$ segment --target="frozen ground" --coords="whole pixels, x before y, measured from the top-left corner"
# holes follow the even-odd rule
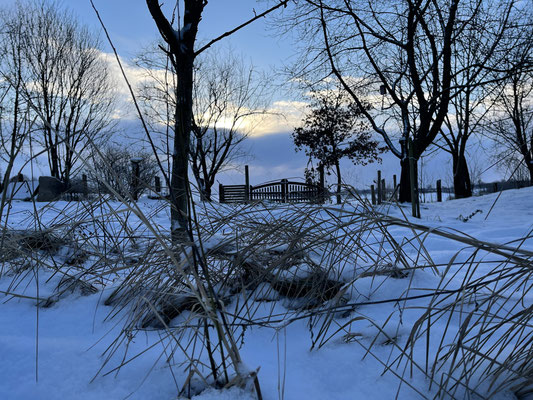
[[[117,372],[112,367],[121,361],[119,355],[101,371],[103,354],[120,332],[123,320],[121,315],[113,319],[108,318],[110,309],[102,303],[111,289],[105,288],[87,297],[75,292],[49,307],[36,307],[37,299],[49,297],[60,278],[45,270],[35,269],[16,279],[17,285],[13,285],[13,274],[5,274],[0,280],[0,399],[41,400],[64,399],[177,399],[176,384],[184,381],[179,368],[168,368],[163,345],[157,344],[160,333],[155,329],[137,335],[129,345],[129,354],[137,354],[155,343],[154,347],[131,361]],[[349,330],[362,340],[352,341],[335,338],[319,349],[311,350],[311,332],[308,320],[300,320],[288,325],[278,324],[277,329],[253,327],[248,331],[242,344],[241,355],[248,367],[254,369],[260,366],[259,377],[264,399],[389,399],[394,398],[411,399],[435,396],[436,392],[420,371],[405,374],[407,381],[401,384],[393,371],[384,372],[384,365],[394,354],[388,339],[397,337],[400,347],[405,344],[411,328],[419,316],[413,309],[401,315],[394,314],[399,304],[393,303],[363,305],[356,310],[356,315],[363,315],[368,319],[354,320]],[[422,219],[413,221],[429,227],[497,244],[518,247],[526,251],[533,251],[533,188],[504,191],[495,203],[496,195],[422,205]],[[347,287],[351,302],[376,301],[398,298],[405,294],[407,285],[411,287],[410,295],[432,292],[442,280],[429,268],[413,271],[408,279],[387,279],[381,276],[363,277],[354,281]],[[472,253],[467,244],[451,240],[441,235],[426,234],[418,237],[428,251],[425,260],[444,270],[454,255],[454,260],[467,260]],[[34,211],[32,203],[14,202],[9,222],[13,228],[26,227],[32,220]],[[408,228],[392,225],[389,230],[396,242],[405,247],[406,253],[416,257],[416,241],[407,242],[413,235]],[[228,390],[203,392],[197,399],[243,399],[254,398],[251,392],[233,388]],[[59,203],[41,215],[41,224],[54,223],[65,204]],[[403,219],[411,208],[384,205],[377,211]],[[265,314],[275,309],[283,314],[286,303],[280,301],[263,305]],[[387,325],[381,338],[370,319],[381,327],[392,314],[397,323]],[[166,219],[166,211],[155,209],[156,221],[163,224]],[[365,349],[376,336],[380,341],[368,355]],[[431,334],[440,337],[446,327],[437,324]],[[140,207],[146,211],[157,207],[154,202],[144,202]],[[524,307],[531,306],[533,296],[525,291]],[[461,325],[462,315],[452,318],[452,328]],[[516,398],[511,392],[502,392],[497,398]],[[427,305],[427,299],[422,299],[419,306]],[[501,292],[502,297],[513,295],[509,292]],[[341,317],[339,326],[345,322]]]

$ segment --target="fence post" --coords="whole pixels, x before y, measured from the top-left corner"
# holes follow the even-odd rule
[[[437,198],[437,202],[442,202],[442,192],[441,181],[440,179],[436,181]]]
[[[142,158],[136,157],[131,159],[132,169],[132,189],[133,193],[132,193],[134,202],[135,201],[137,201],[139,196],[140,176],[140,164],[143,160]]]
[[[288,181],[287,179],[283,179],[282,181],[281,179],[281,195],[282,201],[283,203],[287,203],[288,191]]]
[[[393,175],[392,177],[393,187],[392,185],[392,190],[394,194],[394,201],[398,201],[398,183],[396,179],[396,175]]]
[[[381,176],[381,170],[378,170],[377,173],[377,183],[376,181],[377,187],[377,203],[378,205],[382,203]]]
[[[382,179],[381,184],[382,182],[382,200],[383,202],[389,200],[387,199],[386,190],[386,184],[385,179]]]
[[[224,203],[225,202],[224,195],[224,187],[220,182],[219,184],[219,201],[220,203]]]
[[[371,185],[371,197],[372,205],[376,205],[376,198],[375,189],[374,185]]]
[[[88,196],[88,179],[86,174],[82,174],[82,188],[83,194],[84,196]]]
[[[247,165],[245,165],[245,200],[246,202],[250,201],[250,192],[249,173],[249,166]]]
[[[155,176],[155,192],[159,194],[161,193],[161,181],[159,176]]]

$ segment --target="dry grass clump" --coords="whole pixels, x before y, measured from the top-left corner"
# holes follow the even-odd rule
[[[65,240],[57,236],[51,231],[38,231],[26,230],[4,229],[2,232],[1,245],[0,262],[5,262],[26,257],[32,253],[40,251],[52,254],[57,252],[59,248],[65,245]]]
[[[187,372],[187,378],[178,382],[181,395],[193,395],[207,386],[224,387],[252,381],[259,392],[256,371],[243,371],[238,351],[250,326],[274,327],[282,321],[301,317],[325,307],[330,307],[347,302],[345,287],[357,272],[372,269],[373,265],[395,265],[403,256],[397,253],[398,246],[389,246],[371,228],[375,226],[364,207],[357,211],[359,216],[346,218],[333,209],[324,209],[319,206],[280,206],[269,212],[260,205],[248,205],[237,209],[208,207],[198,212],[194,244],[185,244],[179,248],[172,247],[167,235],[155,232],[150,239],[140,241],[133,235],[129,241],[136,240],[137,263],[107,271],[115,274],[121,268],[121,278],[104,303],[113,308],[109,316],[125,316],[123,334],[115,340],[106,354],[106,366],[116,359],[116,354],[140,332],[158,330],[168,363],[182,366]],[[286,315],[264,315],[261,305],[264,301],[285,303]],[[133,354],[124,358],[113,369],[119,369],[139,355]],[[364,246],[365,251],[353,251]]]

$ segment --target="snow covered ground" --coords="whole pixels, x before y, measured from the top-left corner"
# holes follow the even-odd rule
[[[512,248],[519,249],[515,257],[532,261],[527,252],[533,252],[533,187],[473,198],[421,205],[422,220],[407,218],[430,229],[417,235],[409,228],[391,222],[387,230],[405,253],[407,263],[429,266],[406,271],[406,277],[365,274],[344,282],[348,304],[356,304],[349,314],[336,317],[327,336],[334,336],[321,347],[310,350],[313,341],[320,335],[318,322],[305,318],[288,324],[278,323],[270,327],[249,327],[241,344],[241,357],[250,369],[260,368],[258,376],[264,399],[414,399],[437,396],[437,389],[418,367],[398,359],[397,369],[383,372],[407,345],[413,328],[430,301],[437,302],[430,295],[446,283],[446,290],[459,289],[467,276],[473,282],[496,269],[502,257],[474,249],[467,241],[476,239],[504,246],[502,251]],[[180,367],[169,368],[167,348],[158,330],[147,330],[137,334],[129,344],[127,361],[134,355],[141,353],[116,372],[125,351],[115,353],[103,369],[104,353],[120,333],[126,317],[124,311],[109,319],[111,308],[103,303],[117,283],[110,279],[103,281],[97,293],[89,294],[73,291],[48,307],[35,307],[39,301],[52,295],[61,278],[49,269],[29,269],[18,276],[5,268],[0,283],[0,399],[87,399],[175,399],[185,376]],[[463,309],[434,324],[426,339],[417,341],[413,358],[423,364],[427,354],[431,365],[441,337],[452,340],[468,317],[468,311],[479,305],[465,304]],[[32,203],[14,202],[8,221],[11,228],[21,229],[36,224],[33,217],[37,211]],[[69,212],[82,204],[57,203],[40,211],[40,223],[46,226],[63,224]],[[203,391],[196,399],[255,399],[253,392],[233,387],[229,389]],[[498,294],[504,299],[520,294],[521,307],[526,310],[533,305],[533,293],[529,292],[530,282],[503,287]],[[290,303],[285,300],[260,303],[257,307],[257,317],[275,314],[286,315]],[[167,223],[167,211],[156,201],[139,202],[141,210],[153,216],[156,225]],[[375,211],[404,221],[410,208],[384,204]],[[497,394],[494,398],[511,399],[516,398],[510,389]],[[134,228],[143,224],[132,213],[128,222]],[[407,307],[400,298],[422,296]],[[478,388],[481,397],[490,390],[484,382]],[[435,303],[435,309],[445,308],[447,303]],[[460,388],[453,396],[467,397]],[[344,267],[341,275],[355,274]],[[450,235],[458,235],[462,240],[453,240]],[[352,212],[351,206],[345,206],[343,211]],[[484,294],[480,291],[480,304]]]

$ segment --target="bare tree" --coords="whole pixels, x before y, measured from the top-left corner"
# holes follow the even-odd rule
[[[448,114],[450,102],[457,89],[454,84],[454,46],[478,15],[481,0],[430,1],[426,0],[398,0],[354,2],[347,0],[306,0],[302,11],[292,17],[292,24],[303,26],[300,31],[312,42],[305,67],[300,73],[305,76],[308,71],[315,72],[317,63],[328,66],[330,73],[338,79],[344,88],[361,107],[364,103],[364,96],[381,93],[384,97],[382,110],[370,111],[363,113],[374,130],[381,136],[394,155],[400,159],[401,170],[400,187],[400,201],[411,200],[408,142],[412,140],[416,179],[416,162],[437,137]],[[507,19],[511,9],[509,4],[499,7],[503,19]],[[481,65],[492,56],[487,52],[479,61]],[[394,144],[394,138],[399,138],[399,147]],[[367,93],[358,90],[365,87]]]
[[[153,187],[154,178],[158,172],[158,166],[150,152],[137,150],[133,151],[129,149],[115,146],[108,146],[92,155],[91,179],[96,182],[99,192],[120,196],[126,199],[135,198]],[[138,166],[138,171],[133,171],[134,165]],[[138,172],[138,176],[133,175]],[[131,162],[135,159],[135,163]]]
[[[480,169],[475,158],[472,169],[470,168],[472,151],[470,156],[467,155],[468,148],[467,143],[471,137],[477,136],[480,140],[485,127],[493,117],[499,95],[513,74],[514,66],[508,62],[509,55],[515,53],[517,48],[523,47],[525,42],[530,41],[531,22],[526,21],[532,17],[526,4],[484,1],[479,4],[477,15],[472,16],[472,23],[465,29],[459,40],[455,41],[453,54],[454,60],[453,93],[450,104],[451,108],[441,131],[445,145],[441,147],[452,155],[453,186],[456,198],[470,197],[472,193],[472,182],[480,179]],[[478,152],[482,143],[477,142]]]
[[[532,30],[533,26],[529,24],[529,33],[523,33],[526,40],[507,54],[507,64],[502,67],[509,71],[507,79],[503,81],[499,94],[496,98],[490,121],[485,126],[485,131],[496,143],[498,157],[518,161],[529,171],[529,179],[533,185],[533,73],[531,61],[531,53],[533,49]],[[517,165],[517,169],[521,168]]]
[[[230,167],[233,162],[246,155],[242,143],[267,112],[270,96],[267,88],[268,80],[256,71],[254,67],[235,55],[232,50],[207,52],[197,59],[194,70],[193,109],[193,121],[189,155],[192,171],[203,200],[211,201],[212,188],[218,173]],[[177,77],[166,65],[166,59],[162,59],[160,51],[147,50],[136,59],[137,65],[144,69],[146,75],[140,85],[140,99],[152,132],[156,133],[161,138],[156,143],[161,152],[167,154],[171,152],[170,138],[174,136],[175,121],[171,111],[175,109]]]
[[[517,25],[518,10],[512,14],[504,9],[500,12],[494,12],[502,7],[502,2],[485,1],[479,4],[477,15],[472,15],[472,21],[453,44],[453,92],[450,103],[450,110],[445,119],[441,132],[445,145],[441,147],[452,155],[452,162],[455,198],[463,198],[472,196],[472,186],[467,155],[467,143],[473,135],[481,133],[483,125],[491,112],[495,96],[509,74],[509,69],[505,67],[508,51],[516,47],[522,40],[523,29]],[[508,20],[512,16],[512,23]]]
[[[286,6],[288,0],[283,0],[263,13],[257,14],[252,18],[235,28],[208,42],[199,49],[195,47],[196,38],[203,11],[207,4],[207,0],[184,0],[182,9],[180,1],[176,3],[182,17],[177,19],[178,29],[174,29],[171,23],[164,14],[158,0],[146,0],[147,5],[163,39],[168,46],[167,54],[177,78],[176,99],[176,106],[174,112],[174,143],[172,155],[172,166],[170,192],[172,205],[171,212],[171,229],[175,240],[187,236],[189,219],[188,214],[188,167],[190,140],[193,124],[193,108],[194,64],[196,58],[215,43],[241,29],[260,18],[282,6]]]
[[[495,141],[498,149],[499,157],[517,160],[527,168],[530,175],[529,179],[533,184],[533,77],[530,73],[520,72],[516,72],[510,79],[498,100],[493,121],[487,124],[486,131]]]
[[[167,46],[166,52],[177,79],[176,92],[176,105],[174,110],[174,139],[170,182],[171,220],[171,235],[174,246],[192,242],[193,236],[188,224],[191,220],[188,208],[189,204],[188,171],[190,143],[193,121],[194,62],[199,55],[215,43],[280,7],[287,4],[288,0],[284,0],[261,14],[257,14],[246,22],[210,41],[199,49],[195,48],[196,37],[204,9],[207,5],[207,0],[185,0],[176,2],[176,7],[179,11],[177,21],[178,29],[174,29],[172,24],[163,13],[158,0],[146,0],[148,8]],[[213,322],[219,339],[220,351],[227,354],[235,370],[239,382],[253,381],[258,397],[261,398],[259,383],[256,372],[249,373],[241,368],[242,362],[238,348],[223,313],[218,312],[220,302],[213,286],[200,280],[197,273],[195,287],[206,301],[204,309],[206,318],[205,322],[208,353],[212,354],[211,340],[207,334],[208,326],[207,317]],[[198,268],[202,268],[202,275],[208,279],[210,272],[203,263],[199,262]],[[211,356],[213,368],[213,379],[217,382],[217,368]],[[197,247],[192,245],[193,254],[199,255]],[[229,376],[225,374],[225,384],[229,383]],[[182,267],[176,266],[179,271]]]
[[[85,27],[70,14],[57,9],[56,4],[37,2],[18,3],[12,17],[12,24],[19,24],[19,42],[21,46],[21,71],[24,93],[24,100],[28,103],[28,107],[38,121],[39,134],[34,137],[47,151],[51,175],[68,182],[79,159],[90,143],[95,144],[105,136],[106,130],[110,125],[113,100],[112,86],[105,61],[98,50],[100,46],[99,40]]]
[[[232,55],[215,52],[200,60],[195,75],[195,84],[193,96],[193,132],[190,153],[191,166],[203,199],[211,201],[212,188],[218,173],[227,168],[237,159],[244,155],[241,144],[261,119],[266,112],[269,98],[266,91],[267,80],[256,72],[252,66]]]
[[[0,53],[1,57],[0,68],[0,101],[0,159],[6,163],[5,173],[0,184],[2,191],[0,205],[0,219],[3,208],[6,203],[9,183],[15,162],[22,152],[33,124],[30,118],[28,106],[24,96],[23,63],[22,52],[23,48],[22,37],[22,27],[13,17],[13,13],[5,9],[1,16],[3,31],[0,37]]]

